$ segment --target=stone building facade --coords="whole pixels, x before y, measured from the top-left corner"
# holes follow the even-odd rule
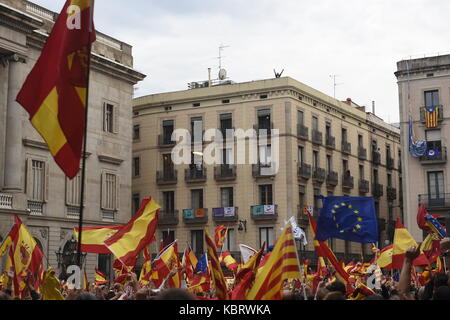
[[[399,61],[396,76],[398,80],[400,108],[402,152],[403,156],[404,178],[404,206],[406,214],[406,226],[418,242],[423,239],[423,233],[417,226],[416,218],[419,205],[424,204],[430,214],[440,215],[440,223],[450,226],[450,165],[447,159],[447,148],[450,142],[449,116],[450,98],[450,55],[446,55]],[[427,152],[423,157],[415,158],[409,152],[409,119],[413,121],[413,131],[416,139],[425,140],[427,144]],[[427,126],[425,107],[436,107],[437,113],[437,123]]]
[[[134,100],[133,189],[133,204],[135,208],[143,197],[153,196],[162,207],[158,237],[165,244],[177,238],[181,252],[188,242],[198,255],[204,251],[203,232],[205,227],[212,234],[217,225],[227,225],[230,231],[224,250],[228,249],[238,255],[239,244],[246,244],[258,249],[264,241],[270,246],[280,234],[286,220],[294,216],[307,233],[309,245],[298,249],[303,257],[314,257],[312,237],[302,210],[304,206],[321,207],[320,195],[374,196],[379,219],[381,247],[392,240],[394,219],[401,216],[401,170],[399,166],[400,131],[351,101],[341,102],[289,77],[241,83],[226,82],[221,85],[211,85],[206,83],[192,84],[190,90],[149,95]],[[192,164],[173,165],[170,154],[176,144],[170,138],[174,129],[187,129],[192,132],[194,123],[199,122],[202,129],[259,129],[278,130],[279,157],[275,158],[275,146],[269,138],[268,147],[258,147],[258,161],[254,164],[229,164],[237,161],[238,154],[224,150],[220,156],[228,165],[209,165],[202,162],[202,152],[197,152]],[[329,242],[340,257],[360,259],[361,254],[370,255],[370,247],[338,240]],[[268,175],[262,172],[265,164],[278,161],[279,171]],[[240,140],[230,136],[226,140],[236,146]],[[251,139],[264,139],[262,134]],[[202,147],[206,148],[211,144],[206,141]],[[250,139],[245,139],[248,151]]]
[[[46,257],[46,264],[58,268],[56,251],[64,248],[73,235],[73,227],[78,225],[81,180],[79,176],[70,182],[54,161],[44,141],[29,122],[27,112],[14,100],[24,81],[39,57],[43,46],[57,17],[56,13],[24,0],[0,0],[0,173],[0,235],[3,239],[12,225],[14,213],[19,215],[40,244]],[[143,74],[133,69],[132,46],[97,31],[97,40],[94,44],[91,67],[86,170],[87,174],[84,217],[86,226],[94,226],[126,223],[131,217],[131,202],[132,102],[134,84],[146,78]],[[94,266],[99,266],[107,273],[110,269],[108,258],[90,254],[86,258],[87,273],[92,279]]]

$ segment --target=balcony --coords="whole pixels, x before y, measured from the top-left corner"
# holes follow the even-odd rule
[[[372,187],[372,193],[373,197],[378,198],[382,197],[384,194],[383,187],[384,186],[380,184],[374,183]]]
[[[0,193],[0,209],[13,209],[13,195],[2,193]]]
[[[220,165],[215,167],[215,169],[214,176],[216,181],[226,181],[235,180],[237,176],[237,169],[236,165]]]
[[[341,151],[342,153],[350,155],[352,150],[352,146],[351,143],[347,142],[348,141],[344,141],[342,142]]]
[[[387,165],[387,169],[390,170],[394,170],[395,166],[395,164],[393,163],[395,163],[393,158],[389,157],[387,157],[386,161]]]
[[[438,121],[440,122],[444,120],[444,110],[442,105],[439,105],[438,108]],[[420,118],[421,122],[425,123],[426,121],[426,112],[427,112],[425,107],[422,107],[420,110]]]
[[[29,210],[29,214],[32,216],[42,216],[44,211],[44,202],[40,201],[36,201],[28,200],[27,205],[27,209]]]
[[[117,210],[109,210],[103,209],[102,212],[102,221],[107,222],[113,222],[115,221],[115,217],[117,213]]]
[[[274,125],[272,121],[269,128],[267,124],[258,124],[253,126],[253,128],[256,132],[256,135],[259,137],[270,137],[272,130],[274,127]]]
[[[160,185],[168,185],[177,184],[178,180],[177,175],[178,177],[178,171],[176,170],[172,170],[170,171],[157,171],[157,184]]]
[[[387,189],[387,193],[388,201],[393,201],[397,199],[397,190],[395,188],[391,187],[388,186]]]
[[[206,182],[207,178],[207,168],[203,166],[200,168],[195,167],[197,166],[192,166],[191,168],[185,169],[185,182],[188,183],[199,183]]]
[[[172,210],[168,211],[160,210],[159,215],[158,226],[175,226],[179,224],[179,211],[177,210]]]
[[[158,138],[158,147],[163,148],[172,147],[176,145],[176,142],[171,140],[171,136],[161,135],[159,135]]]
[[[326,179],[327,186],[336,187],[338,184],[338,173],[336,172],[329,172]]]
[[[370,182],[367,180],[360,180],[359,183],[359,192],[363,194],[366,194],[370,192]]]
[[[251,206],[251,215],[253,220],[256,221],[273,221],[277,219],[278,215],[278,205],[259,205],[257,206]]]
[[[331,136],[326,136],[325,140],[325,144],[326,148],[333,149],[335,149],[336,146],[335,139],[336,141],[335,137]]]
[[[379,152],[375,151],[373,151],[372,154],[372,161],[374,165],[380,165],[381,163],[381,154]]]
[[[323,136],[322,132],[321,132],[317,130],[313,130],[312,133],[312,142],[313,144],[322,145],[323,143]]]
[[[187,209],[183,210],[183,219],[185,224],[193,225],[196,224],[207,224],[208,220],[208,209],[204,208],[200,208],[198,209]]]
[[[432,195],[428,194],[423,194],[419,195],[419,204],[424,204],[428,211],[429,210],[443,210],[447,211],[450,210],[450,193],[445,193],[447,194],[436,194]]]
[[[343,178],[342,187],[346,189],[353,189],[354,187],[354,177],[350,175],[344,175]]]
[[[309,128],[303,125],[298,125],[297,128],[297,133],[298,137],[304,140],[308,140],[309,138]]]
[[[325,182],[326,178],[326,170],[322,168],[315,168],[317,169],[313,170],[313,177],[312,177],[314,182],[317,183],[321,184]]]
[[[311,165],[306,164],[302,162],[298,168],[298,178],[308,180],[311,178]]]
[[[433,154],[428,154],[422,157],[420,157],[420,161],[423,165],[434,164],[443,164],[447,163],[447,147],[441,147],[441,150]]]
[[[361,160],[367,160],[367,149],[363,148],[364,147],[359,147],[358,150],[358,159]]]
[[[270,178],[275,176],[276,174],[270,165],[257,164],[253,164],[255,165],[252,165],[252,174],[254,178]]]
[[[238,215],[238,207],[224,207],[220,208],[213,208],[212,215],[214,221],[219,223],[230,222],[237,222],[239,218]]]
[[[78,206],[67,206],[66,209],[66,217],[69,219],[79,219],[80,211],[80,207]]]

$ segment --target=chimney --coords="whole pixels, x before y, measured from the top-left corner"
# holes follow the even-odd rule
[[[211,68],[208,68],[208,87],[211,87],[212,86],[211,75]]]
[[[346,101],[347,104],[350,105],[352,104],[352,99],[351,98],[347,98]]]
[[[372,101],[372,112],[375,116],[376,112],[376,106],[375,101]]]

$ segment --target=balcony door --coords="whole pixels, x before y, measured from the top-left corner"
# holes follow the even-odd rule
[[[164,175],[165,177],[169,177],[173,175],[174,167],[174,165],[172,161],[171,154],[163,154],[163,169]]]
[[[429,205],[432,207],[438,207],[443,206],[445,201],[444,180],[444,174],[441,170],[437,172],[428,172],[428,189]]]

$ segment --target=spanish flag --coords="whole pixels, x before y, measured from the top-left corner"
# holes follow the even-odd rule
[[[124,265],[132,267],[136,262],[136,258],[143,249],[152,242],[157,227],[160,207],[153,199],[149,198],[143,200],[140,208],[136,215],[116,233],[104,242],[108,248]]]
[[[188,280],[191,281],[194,277],[194,273],[196,265],[197,267],[198,260],[194,253],[192,251],[190,247],[187,247],[184,252],[184,254],[182,260],[182,266],[185,270],[186,275]]]
[[[360,283],[355,290],[348,300],[364,300],[369,296],[377,294],[371,289],[362,283]]]
[[[104,226],[100,227],[90,227],[82,228],[82,240],[81,251],[83,252],[101,254],[111,254],[111,252],[105,244],[104,242],[111,237],[120,230],[123,226]],[[79,228],[75,226],[74,231],[75,239],[78,240],[78,232]]]
[[[220,259],[219,259],[222,264],[225,264],[228,269],[234,272],[235,272],[239,265],[235,259],[232,256],[230,252],[231,251],[225,251],[220,257]]]
[[[194,275],[194,277],[190,283],[188,287],[188,290],[193,293],[198,293],[209,292],[211,289],[211,281],[210,276],[208,272],[204,273],[201,273]]]
[[[217,249],[221,249],[227,236],[227,234],[228,228],[222,225],[223,226],[218,226],[215,230],[215,244]]]
[[[404,226],[398,218],[397,220],[396,229],[395,229],[393,245],[392,266],[395,269],[402,269],[405,257],[405,252],[411,247],[418,247],[417,243],[406,228]],[[429,265],[430,263],[422,251],[418,258],[413,261],[413,266],[424,265]]]
[[[99,286],[100,285],[109,283],[109,281],[107,279],[106,275],[96,268],[95,269],[95,285]]]
[[[393,249],[393,245],[389,245],[382,250],[381,251],[376,263],[377,263],[378,267],[388,269],[392,269],[392,261]]]
[[[61,292],[61,286],[60,282],[56,276],[55,275],[55,271],[51,268],[50,268],[45,272],[44,277],[44,279],[42,285],[42,300],[64,300],[64,298]]]
[[[293,279],[300,279],[301,277],[300,267],[295,242],[290,221],[277,241],[275,247],[271,253],[270,257],[262,269],[258,270],[253,287],[250,290],[247,295],[247,299],[252,300],[280,300],[284,280]]]
[[[157,287],[161,286],[164,280],[168,277],[170,273],[176,269],[180,268],[180,263],[178,253],[177,239],[162,251],[155,259],[153,262],[153,265],[157,272],[158,278],[154,281]],[[174,288],[181,288],[181,277],[180,272],[177,272],[172,278],[168,280],[169,287]]]
[[[88,83],[88,74],[91,45],[96,39],[92,21],[93,11],[92,0],[67,0],[42,51],[41,55],[25,82],[17,97],[17,102],[21,104],[29,114],[31,123],[40,134],[46,142],[56,162],[67,176],[72,179],[76,176],[80,168],[85,122],[86,95]]]
[[[208,257],[210,261],[210,269],[213,281],[214,281],[217,296],[219,300],[228,300],[229,298],[226,281],[225,280],[215,246],[215,245],[209,234],[205,228],[205,238],[207,249]]]
[[[143,278],[149,273],[152,272],[152,268],[151,259],[149,252],[148,252],[147,248],[144,248],[143,254],[144,258],[144,262],[142,267],[139,279],[139,281],[141,285],[145,285],[149,284],[149,280]]]

